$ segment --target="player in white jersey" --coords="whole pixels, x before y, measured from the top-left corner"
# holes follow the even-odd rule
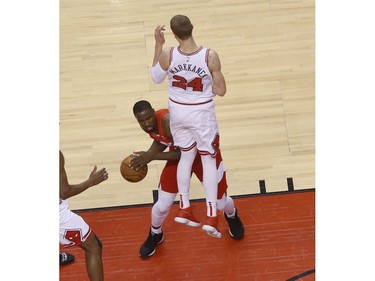
[[[86,268],[90,281],[104,281],[102,258],[102,247],[101,242],[82,217],[69,210],[67,199],[80,193],[91,187],[100,183],[108,179],[108,174],[105,168],[98,170],[96,166],[95,166],[87,180],[79,184],[73,185],[69,184],[64,165],[65,165],[65,160],[61,151],[59,151],[60,165],[60,183],[59,194],[60,198],[59,203],[59,226],[60,244],[67,246],[71,246],[76,245],[81,247],[85,251],[86,263]]]
[[[192,35],[193,26],[187,16],[177,15],[170,20],[170,27],[180,46],[173,48],[162,48],[165,42],[164,33],[164,26],[158,26],[155,30],[155,51],[151,75],[154,83],[161,83],[168,76],[169,111],[170,115],[170,125],[175,145],[180,147],[181,155],[177,171],[177,177],[180,196],[180,210],[176,218],[184,218],[184,213],[191,212],[189,198],[191,168],[197,152],[201,154],[203,169],[203,183],[206,195],[207,213],[206,219],[202,227],[209,235],[220,238],[221,234],[217,227],[217,190],[215,145],[220,145],[214,140],[218,139],[219,132],[215,114],[215,106],[213,100],[214,95],[224,96],[226,92],[226,85],[224,77],[221,71],[221,66],[219,56],[214,50],[204,48],[196,44]]]

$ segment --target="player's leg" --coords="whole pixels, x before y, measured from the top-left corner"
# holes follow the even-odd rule
[[[225,194],[224,193],[220,200],[218,200],[218,206],[217,204],[218,209],[223,211],[224,216],[227,222],[228,222],[229,230],[228,230],[230,235],[233,239],[238,240],[242,239],[244,235],[244,229],[243,224],[238,214],[238,212],[237,208],[235,208],[233,199]]]
[[[218,191],[218,197],[217,208],[222,211],[223,211],[225,219],[227,220],[229,228],[229,233],[232,238],[236,240],[240,240],[244,235],[244,228],[241,220],[238,215],[238,211],[235,207],[234,201],[231,197],[227,195],[227,189],[228,187],[226,179],[226,173],[223,162],[220,149],[218,147],[216,151],[217,167]]]
[[[207,213],[205,224],[202,228],[204,230],[210,235],[218,238],[222,237],[217,227],[218,223],[217,216],[212,216],[211,210],[212,212],[212,203],[217,201],[218,186],[217,181],[222,177],[218,177],[218,173],[219,174],[223,175],[224,171],[224,167],[219,167],[220,162],[216,159],[214,176],[211,174],[211,179],[214,179],[215,183],[211,183],[211,186],[217,185],[213,188],[210,189],[217,192],[211,192],[206,188],[207,178],[205,183],[204,180],[204,174],[203,169],[202,162],[201,158],[206,157],[212,157],[210,156],[202,156],[198,154],[193,164],[193,172],[202,183],[204,187],[206,194],[206,203],[208,204]],[[214,206],[216,207],[216,204]]]
[[[241,220],[238,215],[238,210],[235,208],[233,199],[227,195],[227,189],[228,187],[226,177],[226,173],[224,164],[219,147],[216,144],[216,177],[218,182],[217,205],[217,209],[223,211],[225,217],[228,223],[229,229],[229,233],[231,237],[237,240],[241,239],[244,235],[244,228]],[[202,183],[203,181],[203,169],[200,157],[198,154],[193,164],[193,172]],[[218,137],[214,143],[219,144],[219,139]]]
[[[94,233],[91,230],[88,224],[84,221],[82,217],[69,210],[66,206],[60,209],[60,213],[59,220],[60,218],[59,227],[60,242],[62,245],[71,246],[76,245],[81,247],[85,251],[86,261],[86,266],[87,272],[91,281],[103,281],[103,270],[101,248],[101,243]],[[62,203],[66,205],[66,202]]]
[[[192,214],[189,197],[190,182],[191,176],[192,164],[195,158],[197,152],[196,143],[193,137],[192,130],[196,124],[196,119],[192,118],[196,115],[192,113],[193,106],[182,106],[170,101],[169,103],[170,121],[170,127],[174,142],[174,145],[180,147],[181,154],[177,169],[177,174],[178,190],[180,194],[180,210],[175,220],[180,223],[184,223],[193,226],[198,226],[200,225],[199,221],[194,218]]]
[[[203,168],[203,185],[205,190],[207,211],[206,218],[205,222],[202,228],[205,231],[211,236],[218,238],[220,238],[221,234],[218,229],[217,204],[217,198],[218,186],[216,174],[216,159],[210,155],[201,155],[202,164]]]
[[[177,167],[178,161],[167,161],[161,175],[160,180],[158,191],[158,198],[157,202],[153,206],[151,212],[151,226],[149,231],[148,236],[140,248],[140,256],[143,258],[147,258],[151,256],[155,253],[157,245],[163,242],[164,236],[162,226],[176,197],[177,191],[178,192],[176,175],[177,171]]]
[[[205,222],[202,228],[205,231],[210,235],[214,237],[220,238],[221,234],[218,229],[217,204],[217,196],[218,188],[216,158],[216,147],[219,143],[218,125],[216,119],[214,102],[200,105],[195,112],[196,124],[195,130],[193,132],[193,137],[197,143],[197,148],[201,158],[203,169],[203,185],[205,190],[207,210]]]
[[[182,209],[180,208],[175,218],[175,221],[179,223],[184,224],[188,226],[196,227],[200,226],[200,221],[193,215],[192,206],[190,205],[189,207]],[[190,176],[190,180],[191,178],[191,174],[193,170],[197,169],[193,167],[199,164],[200,170],[201,172],[202,170],[201,162],[199,154],[196,154],[196,155],[193,162],[191,171]],[[180,198],[180,205],[182,200]]]
[[[153,205],[151,213],[151,228],[153,232],[158,234],[161,233],[161,228],[163,223],[168,215],[170,209],[176,197],[176,193],[171,193],[163,191],[159,186],[158,193],[158,201]]]
[[[86,268],[90,281],[103,281],[104,279],[103,271],[102,254],[102,244],[101,242],[94,232],[91,232],[87,238],[80,246],[85,252]]]
[[[178,164],[177,171],[177,176],[178,188],[180,195],[180,209],[186,209],[190,207],[189,193],[191,176],[192,165],[196,155],[197,151],[195,142],[193,145],[189,147],[185,148],[181,148],[181,155],[180,160]]]
[[[173,203],[177,193],[171,193],[163,191],[159,187],[158,196],[158,201],[154,205],[151,212],[151,225],[150,230],[148,236],[140,248],[140,256],[143,258],[147,258],[154,255],[157,246],[163,242],[164,236],[162,228],[162,225],[168,215],[170,209]]]
[[[179,223],[194,227],[200,226],[200,222],[193,214],[192,208],[190,204],[189,195],[190,183],[191,177],[192,165],[196,156],[197,151],[195,145],[190,149],[181,149],[181,157],[178,165],[177,172],[177,179],[180,196],[180,208],[174,220]]]

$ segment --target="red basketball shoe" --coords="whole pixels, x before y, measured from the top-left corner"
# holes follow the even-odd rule
[[[200,226],[200,222],[194,216],[192,212],[192,208],[190,205],[188,208],[182,209],[180,208],[174,220],[179,223],[194,227],[196,227]]]
[[[203,230],[207,232],[207,234],[216,238],[221,238],[221,234],[218,229],[217,227],[218,223],[218,218],[217,216],[213,217],[206,216],[205,224],[202,227]]]

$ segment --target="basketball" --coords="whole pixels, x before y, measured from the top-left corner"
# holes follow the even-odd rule
[[[130,182],[138,182],[144,179],[147,174],[148,170],[148,166],[146,165],[139,169],[140,170],[131,169],[131,167],[129,165],[130,160],[135,156],[131,155],[128,155],[121,163],[120,170],[122,177],[126,180]]]

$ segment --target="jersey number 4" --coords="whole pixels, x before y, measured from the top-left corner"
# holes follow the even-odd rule
[[[176,75],[173,76],[173,78],[177,81],[173,81],[172,84],[172,86],[181,88],[185,90],[189,87],[191,87],[193,91],[197,91],[202,92],[203,90],[202,78],[198,77],[195,78],[189,82],[183,77]]]

